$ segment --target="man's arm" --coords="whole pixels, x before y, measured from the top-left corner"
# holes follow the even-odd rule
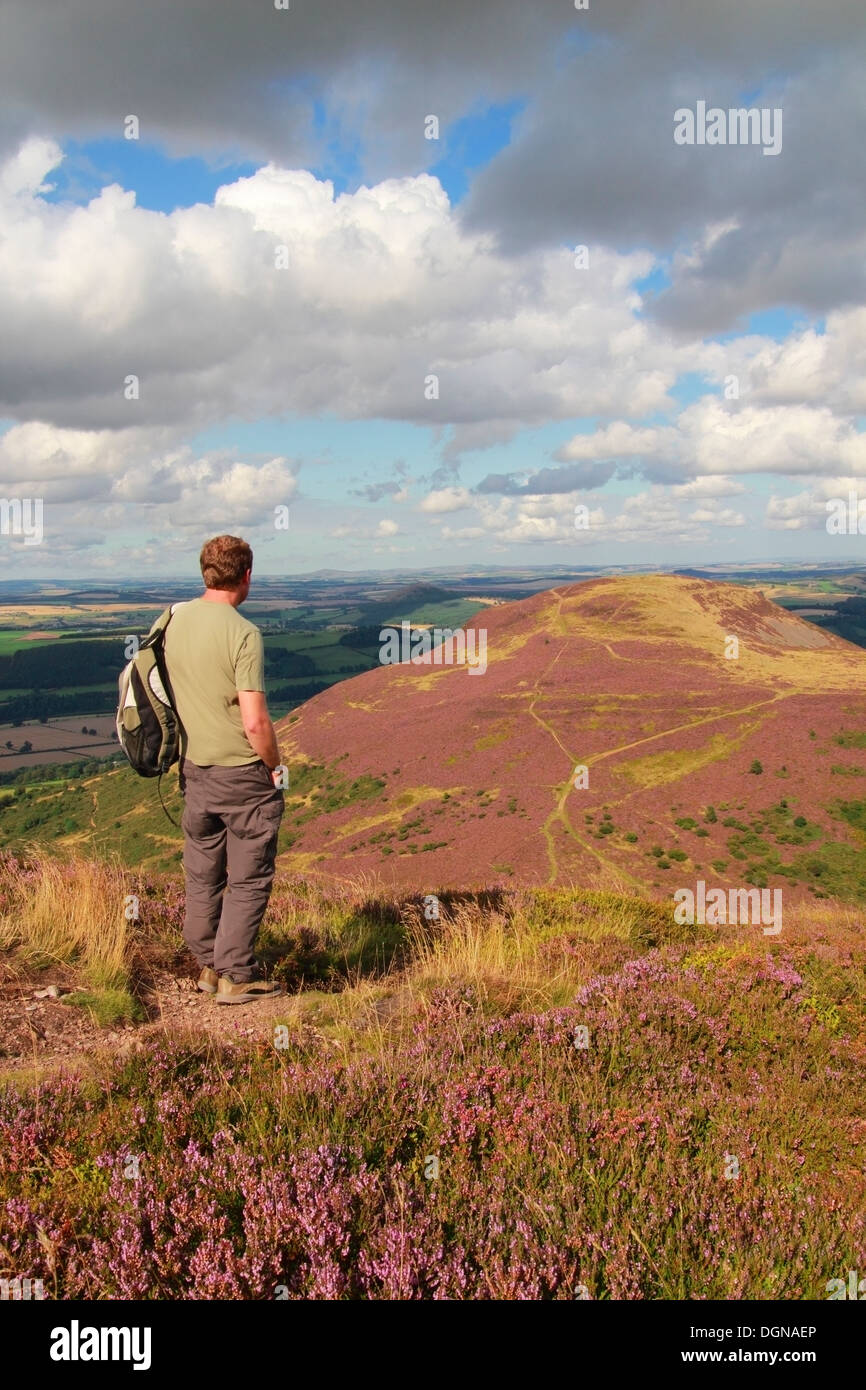
[[[266,696],[262,691],[238,690],[238,699],[241,716],[245,733],[253,749],[272,772],[280,763],[280,756],[274,727],[268,712]]]

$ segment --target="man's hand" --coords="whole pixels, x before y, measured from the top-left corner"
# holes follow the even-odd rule
[[[238,701],[245,734],[253,750],[264,762],[269,769],[274,769],[280,764],[280,756],[273,724],[268,712],[265,692],[238,690]]]

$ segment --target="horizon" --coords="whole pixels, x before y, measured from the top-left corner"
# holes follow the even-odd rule
[[[850,574],[866,569],[862,561],[828,561],[806,562],[789,557],[773,561],[711,562],[678,565],[560,566],[553,565],[445,566],[408,569],[400,566],[350,570],[328,567],[296,573],[270,574],[254,573],[250,601],[254,602],[254,590],[257,583],[282,584],[319,578],[364,581],[403,579],[409,583],[435,577],[462,576],[465,582],[510,575],[518,586],[520,575],[554,576],[560,571],[560,580],[573,575],[577,583],[595,578],[622,576],[636,577],[642,574],[666,574],[673,578],[685,572],[701,574],[749,573],[757,575],[790,569],[799,570],[806,574],[817,571]],[[201,575],[179,572],[163,573],[157,572],[133,579],[98,574],[75,576],[51,576],[22,579],[0,579],[0,589],[22,589],[61,586],[65,589],[109,590],[113,591],[178,584],[202,586]]]

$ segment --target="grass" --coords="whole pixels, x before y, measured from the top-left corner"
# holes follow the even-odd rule
[[[673,750],[632,759],[619,765],[616,771],[641,788],[645,789],[676,781],[712,763],[729,757],[744,739],[730,739],[721,734],[715,734],[703,747],[696,749]]]
[[[495,888],[481,894],[387,895],[371,880],[340,884],[328,895],[301,878],[277,885],[265,934],[265,948],[292,988],[276,1015],[246,1014],[248,1037],[231,1045],[181,1032],[147,1043],[140,1053],[30,1085],[0,1086],[0,1245],[56,1298],[574,1299],[581,1284],[592,1299],[824,1299],[827,1280],[866,1264],[866,1155],[859,1097],[866,1046],[866,935],[858,913],[824,901],[786,912],[785,937],[771,941],[749,928],[677,928],[664,904],[580,889]],[[66,907],[103,868],[77,860],[43,887],[43,863],[16,867],[6,858],[0,878],[4,923],[14,907],[20,925],[8,948],[33,970],[51,949],[86,967],[88,943],[47,922],[45,903]],[[176,942],[181,902],[176,882],[140,876],[98,880],[103,897],[125,890],[142,898],[136,941],[142,959]],[[103,913],[104,978],[118,962],[114,908]],[[739,1177],[728,1178],[730,1155],[738,1159]]]
[[[78,839],[85,838],[89,853],[108,862],[117,859],[131,866],[163,866],[167,861],[179,864],[182,851],[182,833],[168,821],[161,807],[155,783],[141,779],[127,766],[70,783],[67,779],[52,787],[42,784],[27,788],[23,797],[5,801],[0,809],[0,848],[17,852],[32,844],[40,844],[45,855],[58,856],[75,853]],[[174,770],[163,780],[162,794],[169,811],[177,822],[183,807]],[[67,822],[72,822],[74,830],[67,829]]]
[[[835,838],[831,830],[798,814],[784,801],[761,810],[749,823],[732,816],[725,817],[721,825],[736,832],[728,837],[726,848],[731,859],[742,864],[746,881],[764,887],[772,880],[807,886],[816,897],[838,899],[856,903],[866,901],[866,843],[862,838],[866,825],[866,802],[838,800],[827,807],[830,817],[855,831],[857,842],[852,844],[849,838]]]
[[[42,858],[22,862],[6,856],[0,862],[0,949],[6,957],[6,970],[18,975],[39,974],[56,967],[64,968],[89,987],[88,998],[111,994],[114,1009],[134,1007],[131,992],[131,970],[134,951],[134,928],[127,918],[128,886],[118,866],[102,863],[65,862]]]
[[[107,988],[102,990],[82,990],[74,991],[63,997],[63,1003],[68,1006],[83,1008],[101,1028],[112,1028],[122,1024],[143,1021],[146,1015],[139,1002],[123,989]]]
[[[366,774],[354,779],[346,778],[333,766],[308,763],[300,766],[293,774],[285,799],[285,820],[299,827],[321,815],[377,799],[386,786],[384,777],[373,777]]]
[[[615,939],[642,947],[690,938],[694,929],[674,924],[671,905],[616,894],[575,889],[528,889],[512,885],[479,893],[402,894],[381,889],[370,876],[328,887],[299,877],[276,885],[259,935],[256,952],[269,970],[290,989],[350,995],[352,990],[408,970],[422,990],[454,978],[469,980],[483,998],[489,989],[521,1006],[562,1002],[579,981],[561,944]],[[183,890],[178,880],[70,855],[63,860],[45,859],[36,847],[27,857],[0,854],[0,940],[6,977],[41,982],[58,973],[69,990],[63,1003],[82,1008],[101,1026],[143,1019],[154,966],[177,961],[183,913]],[[550,975],[550,951],[564,955],[560,968]]]

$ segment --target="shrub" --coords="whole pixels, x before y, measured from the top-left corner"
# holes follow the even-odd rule
[[[101,1028],[110,1028],[122,1023],[130,1023],[144,1020],[145,1015],[141,1005],[125,990],[109,989],[100,991],[76,991],[64,996],[62,1002],[67,1005],[84,1009]]]
[[[305,985],[319,985],[331,980],[333,973],[333,962],[320,933],[313,927],[301,926],[289,935],[288,946],[273,965],[273,977],[286,986],[289,991],[295,992]]]

